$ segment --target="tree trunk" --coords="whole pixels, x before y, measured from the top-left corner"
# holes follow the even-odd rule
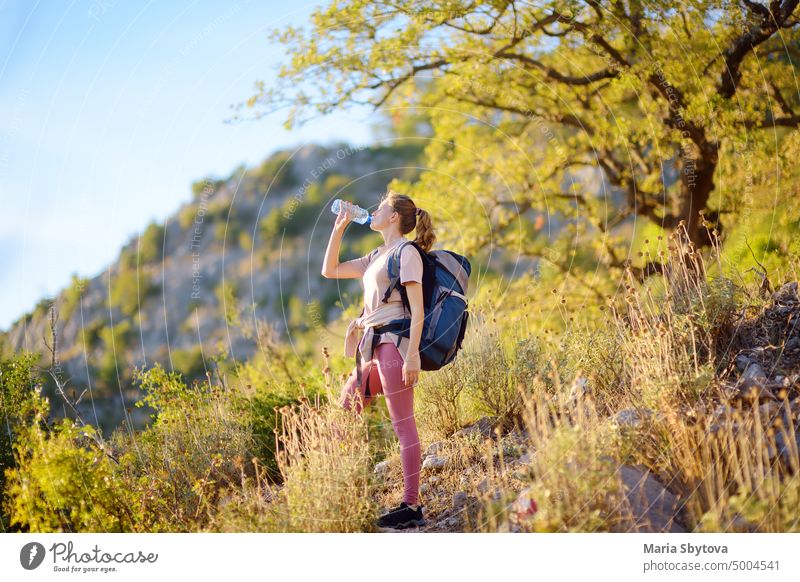
[[[718,144],[708,144],[700,156],[684,158],[681,167],[681,181],[680,198],[677,217],[680,221],[684,219],[689,239],[698,249],[711,244],[711,239],[707,230],[702,224],[700,212],[704,211],[706,215],[710,215],[706,207],[711,194],[714,188],[714,176],[718,162]]]

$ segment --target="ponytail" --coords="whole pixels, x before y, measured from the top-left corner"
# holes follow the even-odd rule
[[[436,239],[436,238],[431,218],[429,213],[421,208],[417,208],[416,237],[414,241],[426,252],[430,251]]]

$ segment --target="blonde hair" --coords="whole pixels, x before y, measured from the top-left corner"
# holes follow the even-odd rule
[[[430,251],[436,239],[436,237],[430,215],[427,211],[417,207],[413,201],[409,196],[388,190],[381,201],[386,200],[395,212],[396,211],[400,216],[400,233],[404,235],[410,232],[416,228],[416,238],[413,240],[426,252]]]

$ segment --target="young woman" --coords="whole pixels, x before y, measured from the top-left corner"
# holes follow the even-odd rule
[[[416,229],[415,241],[427,253],[436,240],[429,214],[416,206],[411,198],[389,190],[372,215],[370,228],[382,234],[385,243],[364,256],[342,263],[338,261],[341,239],[346,226],[351,220],[351,205],[343,204],[334,226],[323,263],[322,275],[327,278],[361,278],[364,290],[364,308],[361,315],[349,324],[345,340],[345,356],[352,357],[358,354],[357,363],[342,389],[340,404],[359,413],[379,394],[384,394],[395,433],[399,439],[404,480],[404,497],[398,507],[381,516],[378,522],[379,527],[402,528],[425,523],[418,497],[421,456],[413,405],[413,388],[417,383],[420,372],[419,346],[424,316],[422,285],[423,263],[418,250],[412,245],[405,245],[400,258],[400,282],[405,288],[411,313],[407,313],[398,290],[393,289],[386,303],[382,301],[389,284],[387,261],[393,249],[407,240],[404,235]],[[400,319],[410,319],[409,337],[381,329],[385,324]],[[363,336],[358,340],[358,330],[364,330]]]

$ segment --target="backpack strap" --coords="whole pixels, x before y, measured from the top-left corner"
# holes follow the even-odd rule
[[[397,287],[400,293],[403,304],[410,314],[410,306],[405,288],[400,283],[400,274],[401,254],[402,250],[406,245],[411,244],[416,247],[413,241],[407,240],[399,245],[392,253],[389,258],[387,265],[389,280],[389,284],[381,302],[386,303],[393,289]]]

